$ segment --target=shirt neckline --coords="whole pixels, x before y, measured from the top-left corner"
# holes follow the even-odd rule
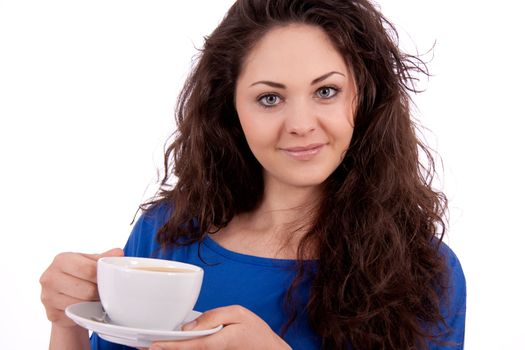
[[[255,265],[267,266],[280,267],[293,267],[298,264],[298,260],[292,259],[281,259],[262,257],[256,256],[235,252],[225,248],[215,241],[206,233],[202,242],[206,247],[210,249],[216,253],[228,259],[243,263]],[[317,263],[317,260],[305,260],[306,265]]]

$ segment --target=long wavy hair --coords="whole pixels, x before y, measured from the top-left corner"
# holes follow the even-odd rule
[[[398,36],[394,27],[368,0],[238,0],[230,9],[218,27],[208,37],[179,96],[176,110],[177,130],[165,153],[165,172],[159,191],[154,199],[144,204],[143,209],[160,202],[167,202],[176,209],[157,235],[158,241],[165,247],[201,241],[206,233],[226,226],[235,215],[255,209],[263,197],[263,169],[251,152],[244,136],[234,104],[235,85],[246,56],[258,41],[272,28],[295,23],[321,27],[353,71],[358,91],[354,134],[342,163],[326,181],[318,212],[299,246],[297,276],[286,294],[291,318],[282,331],[283,333],[298,315],[294,306],[294,291],[303,278],[310,277],[312,284],[307,307],[311,327],[321,337],[323,349],[344,349],[350,344],[356,349],[405,349],[424,348],[432,335],[430,330],[444,322],[440,309],[446,283],[446,267],[438,251],[445,229],[446,197],[431,187],[435,169],[431,151],[417,138],[417,127],[410,113],[410,93],[416,91],[414,82],[419,74],[429,75],[424,62],[418,57],[401,52],[398,47]],[[317,253],[318,270],[308,272],[303,263],[312,246]]]

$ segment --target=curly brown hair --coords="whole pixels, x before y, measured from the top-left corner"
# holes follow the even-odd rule
[[[293,309],[294,289],[307,274],[313,280],[307,309],[312,328],[321,336],[323,349],[344,349],[350,344],[356,349],[410,349],[426,347],[433,326],[444,322],[440,309],[446,283],[446,266],[438,251],[445,229],[446,196],[431,186],[435,170],[432,154],[416,135],[417,126],[410,114],[410,93],[416,91],[414,81],[419,73],[428,74],[425,64],[416,56],[399,51],[397,33],[393,25],[367,0],[237,0],[220,24],[206,40],[198,59],[179,96],[176,113],[178,129],[173,142],[166,148],[164,178],[157,196],[143,207],[167,201],[176,209],[156,237],[163,247],[201,241],[206,233],[226,226],[235,215],[255,209],[262,199],[264,186],[261,166],[250,151],[239,122],[234,102],[235,85],[246,56],[263,35],[276,26],[298,23],[322,27],[353,72],[358,90],[354,134],[342,163],[326,181],[318,212],[311,226],[298,247],[298,275],[286,294],[290,304],[290,320],[283,330],[292,323],[298,311]],[[302,263],[312,245],[317,253],[318,268],[315,272],[307,271]]]

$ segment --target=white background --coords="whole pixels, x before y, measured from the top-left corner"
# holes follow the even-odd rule
[[[0,256],[1,294],[0,347],[6,349],[42,349],[47,347],[49,324],[39,300],[39,277],[57,253],[64,251],[99,252],[125,244],[137,206],[155,192],[164,143],[174,128],[173,113],[176,97],[196,49],[218,23],[233,1],[117,0],[70,1],[0,0],[0,208],[2,251]],[[468,310],[465,349],[525,349],[522,338],[525,314],[523,261],[525,192],[523,183],[524,117],[524,30],[519,24],[522,18],[518,1],[384,0],[380,2],[384,12],[399,28],[404,49],[425,53],[436,43],[429,69],[434,76],[421,84],[427,91],[414,97],[419,109],[417,115],[430,130],[426,135],[428,142],[442,155],[444,170],[440,179],[450,199],[450,231],[446,240],[461,259],[468,283]]]

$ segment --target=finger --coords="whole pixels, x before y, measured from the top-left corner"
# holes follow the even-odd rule
[[[53,275],[50,285],[57,293],[65,295],[83,301],[92,301],[99,300],[98,292],[96,283],[74,277],[70,275],[65,274]]]
[[[227,325],[241,323],[251,316],[252,312],[242,306],[237,305],[222,307],[210,310],[204,313],[194,320],[182,326],[182,331],[196,330],[200,330],[214,328],[220,325]]]
[[[59,267],[60,271],[67,275],[72,276],[79,279],[88,281],[93,283],[97,283],[96,272],[97,269],[96,262],[82,254],[69,254],[61,254],[56,257],[57,263],[58,268]]]
[[[72,325],[72,321],[65,315],[64,310],[70,305],[78,303],[84,301],[72,297],[57,293],[42,293],[41,298],[45,306],[47,317],[51,322],[56,323],[62,323]]]
[[[114,248],[101,254],[85,254],[81,253],[77,254],[71,253],[59,254],[56,259],[59,260],[61,269],[65,273],[75,277],[95,283],[97,282],[97,273],[96,275],[97,268],[96,261],[102,257],[109,256],[121,256],[124,254],[122,248]],[[63,263],[60,259],[64,260]]]
[[[51,302],[51,306],[56,310],[63,312],[68,306],[82,302],[86,301],[86,300],[75,298],[68,295],[62,294],[56,294],[53,301]]]

